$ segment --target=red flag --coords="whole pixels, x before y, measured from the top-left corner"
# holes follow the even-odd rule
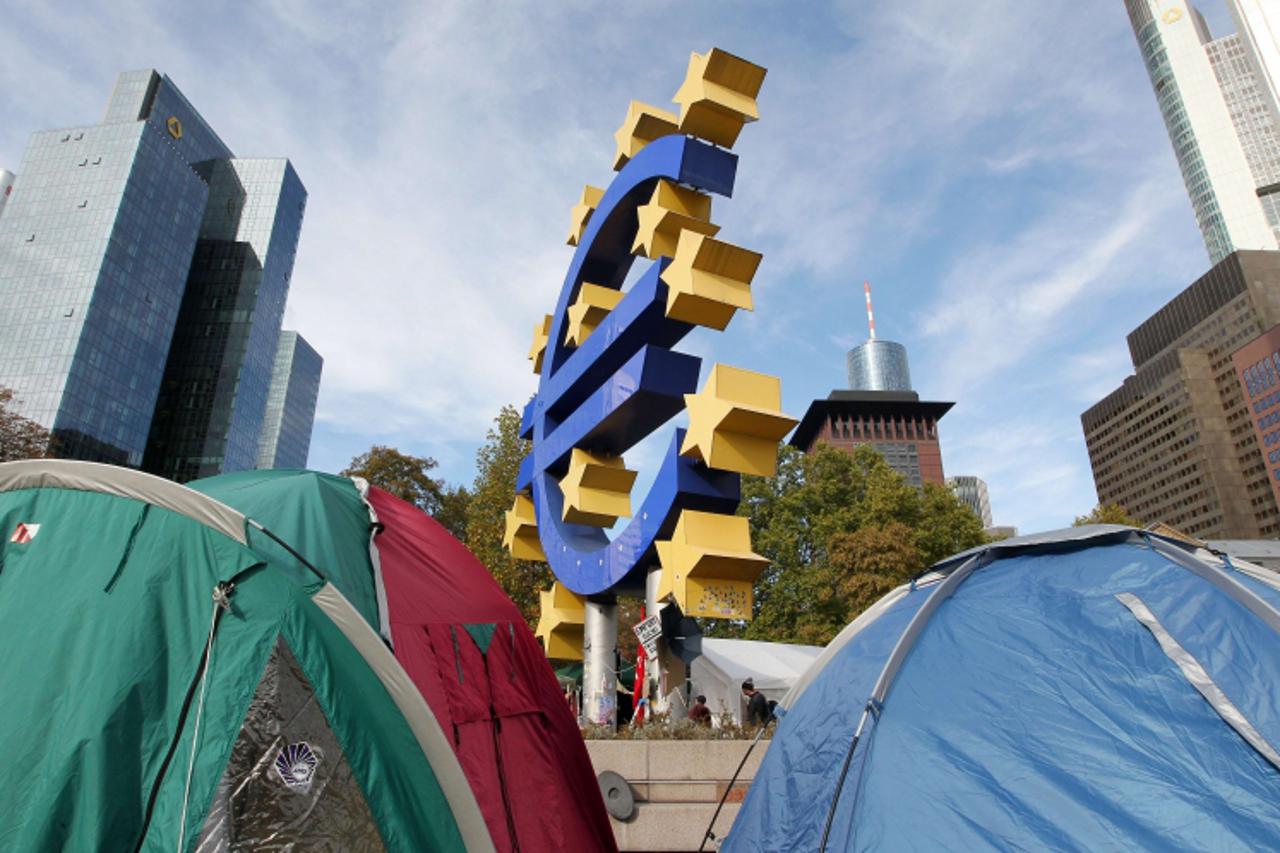
[[[644,701],[647,693],[645,677],[645,663],[647,656],[643,643],[637,642],[635,677],[633,688],[633,725],[643,725],[645,720],[645,711],[648,703]],[[643,604],[640,611],[640,621],[643,622],[646,616]]]

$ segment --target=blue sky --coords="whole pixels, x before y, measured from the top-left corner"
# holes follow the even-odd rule
[[[764,252],[753,314],[740,314],[726,333],[699,332],[685,348],[712,360],[780,375],[791,414],[844,383],[844,350],[866,337],[861,281],[873,281],[879,335],[908,345],[915,388],[926,398],[957,401],[941,426],[945,469],[988,480],[996,521],[1030,531],[1061,526],[1096,503],[1078,415],[1129,373],[1124,335],[1209,265],[1120,0],[1085,0],[1066,6],[1011,0],[863,0],[820,4],[738,3],[439,2],[356,4],[275,0],[254,4],[174,4],[135,0],[67,6],[22,0],[8,3],[0,43],[0,164],[16,169],[31,131],[99,121],[117,71],[150,66],[169,74],[238,155],[290,157],[311,194],[286,318],[327,358],[310,464],[333,471],[375,442],[438,458],[446,479],[470,482],[475,448],[502,403],[522,404],[536,386],[525,355],[533,322],[553,307],[572,251],[563,241],[582,184],[609,182],[614,132],[631,98],[664,105],[681,82],[690,51],[720,46],[770,69],[759,101],[762,120],[743,131],[737,193],[714,206],[723,239]],[[1210,0],[1204,10],[1216,33],[1230,31],[1226,11]]]

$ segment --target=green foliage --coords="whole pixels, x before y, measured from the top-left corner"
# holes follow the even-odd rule
[[[434,515],[435,519],[459,540],[466,542],[466,525],[468,508],[471,500],[471,493],[464,485],[444,487],[442,491],[439,510]]]
[[[433,458],[412,456],[389,446],[375,445],[368,451],[353,458],[347,468],[339,473],[343,476],[357,476],[432,515],[438,512],[442,504],[443,484],[428,473],[438,466]]]
[[[42,458],[49,455],[50,441],[50,432],[34,421],[20,415],[11,409],[15,396],[14,391],[0,385],[0,462],[11,461],[33,458]]]
[[[512,506],[520,462],[529,451],[529,443],[519,437],[521,415],[514,406],[502,407],[477,454],[477,471],[465,513],[466,544],[487,568],[520,609],[531,626],[536,625],[540,608],[539,591],[550,587],[553,579],[551,571],[545,563],[515,560],[502,545],[506,512]]]
[[[823,444],[808,455],[788,446],[781,447],[776,478],[744,477],[741,513],[751,519],[754,550],[772,561],[755,586],[755,618],[750,624],[708,624],[707,634],[784,642],[825,644],[855,616],[889,590],[915,576],[935,561],[985,542],[981,524],[973,512],[945,488],[929,484],[922,490],[913,489],[871,446],[859,446],[851,455]]]
[[[1130,516],[1124,508],[1114,503],[1098,504],[1088,515],[1076,517],[1073,523],[1076,527],[1093,524],[1113,524],[1140,527],[1144,526],[1143,522]]]

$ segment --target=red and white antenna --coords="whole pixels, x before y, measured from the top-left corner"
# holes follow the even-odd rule
[[[872,307],[871,290],[869,281],[864,281],[864,289],[866,301],[867,315],[871,341],[876,339],[875,322]]]

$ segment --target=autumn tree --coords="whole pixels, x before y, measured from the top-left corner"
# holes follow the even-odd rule
[[[520,463],[530,449],[530,443],[519,436],[521,416],[515,407],[509,405],[502,408],[488,432],[485,443],[477,450],[476,463],[477,471],[466,510],[466,544],[487,568],[519,608],[531,626],[536,625],[540,609],[539,591],[550,587],[554,577],[546,563],[515,560],[504,547],[505,514],[512,506]]]
[[[437,463],[432,457],[419,457],[404,453],[395,448],[376,444],[368,451],[353,458],[347,468],[339,473],[343,476],[363,478],[372,485],[392,494],[432,515],[439,511],[443,502],[444,488],[441,482],[431,476],[430,472],[437,467]]]
[[[755,618],[747,625],[708,625],[709,633],[720,635],[739,634],[753,639],[825,644],[858,613],[886,592],[914,576],[939,559],[985,542],[979,519],[947,489],[929,483],[922,489],[913,488],[870,446],[860,446],[850,454],[824,444],[808,455],[790,447],[781,447],[776,478],[744,477],[741,513],[751,519],[754,550],[772,561],[755,586]]]
[[[1111,524],[1143,527],[1143,522],[1130,516],[1124,508],[1115,503],[1098,504],[1089,514],[1075,518],[1073,525],[1077,527],[1094,524]]]
[[[10,389],[0,385],[0,462],[34,458],[42,458],[49,455],[50,439],[49,431],[36,422],[17,413],[14,409],[15,393]]]

